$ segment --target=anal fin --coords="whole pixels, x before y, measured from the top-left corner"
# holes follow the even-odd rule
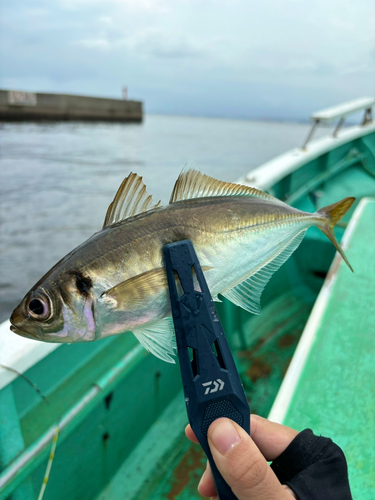
[[[221,294],[233,303],[245,310],[255,314],[260,314],[261,310],[260,301],[263,290],[272,276],[291,255],[294,252],[301,242],[307,230],[303,230],[295,236],[282,251],[263,267],[254,274],[231,289]]]

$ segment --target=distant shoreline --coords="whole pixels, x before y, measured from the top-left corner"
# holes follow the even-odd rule
[[[142,101],[125,100],[67,94],[37,93],[14,90],[0,90],[0,120],[11,121],[25,121],[54,120],[69,121],[73,120],[96,121],[137,122],[141,122],[143,118],[143,105]]]

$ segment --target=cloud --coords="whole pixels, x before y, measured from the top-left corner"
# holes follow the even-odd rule
[[[123,10],[135,12],[160,12],[164,13],[168,11],[168,6],[169,2],[165,0],[106,0],[105,5],[105,10]],[[62,8],[75,11],[81,11],[85,9],[99,8],[103,6],[102,0],[55,0],[55,3],[60,5]]]
[[[249,2],[238,0],[109,0],[40,0],[31,8],[28,0],[13,0],[0,6],[0,86],[16,86],[21,89],[114,96],[120,96],[121,86],[128,85],[130,97],[144,99],[146,109],[151,112],[194,114],[245,116],[305,116],[307,111],[357,96],[375,93],[374,36],[370,0],[315,0],[309,3],[296,0]]]
[[[138,40],[134,45],[134,49],[144,53],[152,57],[171,59],[200,58],[205,56],[205,51],[195,43],[190,41],[182,35],[169,37],[160,32],[154,32],[149,34],[141,40]]]
[[[83,39],[73,42],[72,44],[77,46],[81,46],[88,49],[101,50],[110,50],[111,46],[110,42],[107,40],[103,38],[98,38],[96,39]]]
[[[105,52],[123,50],[133,54],[137,57],[144,56],[151,58],[172,59],[191,59],[202,58],[207,55],[207,51],[183,35],[167,36],[158,30],[150,29],[140,33],[136,33],[127,37],[119,38],[103,33],[96,38],[84,38],[71,42],[74,46],[82,47],[94,51],[100,50]]]
[[[347,75],[354,74],[369,75],[374,75],[374,64],[370,64],[366,63],[360,64],[353,63],[353,65],[348,67],[344,68],[341,69],[340,74],[344,76]]]

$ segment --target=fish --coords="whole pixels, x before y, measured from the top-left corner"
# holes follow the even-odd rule
[[[131,331],[147,351],[165,361],[174,363],[175,344],[163,251],[166,244],[187,239],[192,241],[213,299],[219,300],[219,294],[250,313],[261,314],[260,303],[262,292],[271,277],[298,247],[309,226],[316,226],[330,239],[347,264],[352,269],[333,232],[333,228],[353,204],[356,198],[350,197],[311,213],[301,211],[256,188],[217,180],[194,169],[182,171],[176,182],[168,206],[155,203],[148,193],[141,177],[133,172],[123,181],[107,211],[102,229],[68,254],[38,281],[12,313],[10,320],[12,332],[24,337],[48,342],[67,343],[88,342]]]

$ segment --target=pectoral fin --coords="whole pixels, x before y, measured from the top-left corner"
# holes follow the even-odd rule
[[[169,317],[156,322],[147,324],[138,328],[133,329],[133,333],[146,350],[164,361],[171,363],[175,363],[174,359],[171,356],[175,355],[176,343],[172,319],[173,318]]]
[[[101,296],[103,300],[113,307],[123,310],[131,304],[133,309],[138,307],[136,306],[142,306],[149,295],[153,295],[156,291],[167,287],[167,280],[166,273],[164,268],[158,268],[143,273],[133,277],[117,285],[103,293]]]
[[[148,297],[160,291],[168,288],[167,278],[165,268],[158,268],[143,273],[133,277],[119,284],[108,290],[101,295],[102,300],[111,306],[123,310],[131,305],[133,310],[143,306]],[[206,266],[201,267],[203,272],[214,268]],[[181,287],[179,280],[176,281],[178,291]],[[193,276],[194,282],[197,283],[197,279],[194,273]]]
[[[145,307],[147,310],[147,304],[151,304],[161,292],[167,293],[168,286],[165,268],[158,268],[133,277],[119,284],[105,292],[101,295],[101,299],[107,304],[109,308],[121,310],[127,310],[131,309],[135,314],[143,314]],[[176,346],[174,331],[171,317],[160,320],[146,323],[132,329],[133,333],[146,350],[164,361],[171,363],[175,363],[172,357]],[[178,279],[176,281],[177,289],[182,292],[181,285]],[[202,266],[202,270],[208,270],[213,268]]]

